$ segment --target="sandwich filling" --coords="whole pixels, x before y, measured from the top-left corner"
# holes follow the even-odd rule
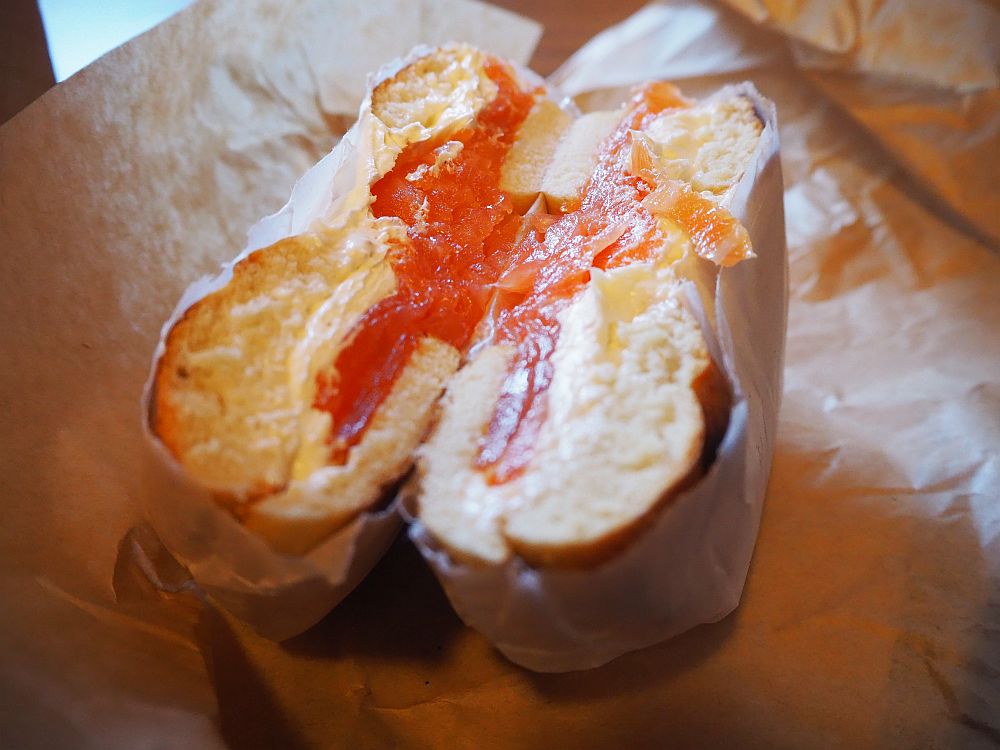
[[[508,70],[495,60],[487,60],[484,70],[499,88],[494,99],[482,109],[474,125],[404,149],[392,170],[372,186],[374,217],[399,217],[407,226],[407,239],[393,244],[387,256],[397,281],[397,291],[371,308],[354,327],[330,370],[318,372],[314,408],[332,414],[332,461],[344,464],[349,449],[359,442],[369,422],[404,369],[419,339],[429,336],[465,350],[486,309],[491,286],[506,267],[522,223],[509,198],[499,189],[501,166],[519,127],[534,103],[533,95],[520,89]]]
[[[554,214],[538,209],[519,215],[510,196],[500,188],[503,163],[536,98],[519,88],[507,67],[489,58],[484,71],[497,86],[497,93],[471,126],[405,147],[391,170],[372,186],[374,217],[398,217],[407,227],[406,238],[392,245],[388,257],[398,284],[395,293],[376,304],[354,325],[331,367],[317,373],[314,408],[331,414],[331,461],[342,465],[404,369],[418,341],[431,336],[465,352],[473,342],[506,344],[515,350],[475,462],[490,484],[502,484],[521,474],[530,461],[539,430],[546,417],[546,394],[553,377],[552,358],[560,332],[559,313],[589,284],[592,268],[604,271],[653,260],[665,244],[663,221],[681,228],[690,238],[695,252],[725,266],[752,255],[745,230],[722,207],[662,172],[655,146],[642,132],[663,112],[691,106],[670,84],[648,84],[637,91],[615,128],[599,147],[596,166],[579,199],[558,207]]]
[[[631,310],[640,299],[642,269],[671,267],[676,259],[697,253],[725,266],[751,253],[744,230],[716,204],[738,175],[741,136],[726,124],[741,120],[723,107],[691,103],[666,83],[645,85],[624,109],[574,117],[500,61],[460,44],[418,58],[373,88],[369,110],[359,120],[360,165],[352,188],[325,209],[311,197],[300,220],[311,229],[242,256],[174,322],[164,340],[150,400],[150,425],[165,447],[242,522],[280,551],[301,554],[386,495],[412,465],[419,446],[429,438],[441,392],[451,389],[463,357],[468,369],[487,360],[497,364],[493,385],[480,399],[483,413],[466,437],[460,465],[483,487],[507,494],[545,465],[556,471],[549,434],[563,424],[565,395],[580,388],[566,381],[566,360],[588,337],[575,323],[591,297],[604,300],[595,310]],[[617,367],[611,380],[626,383],[625,370]],[[664,283],[674,288],[672,270]]]

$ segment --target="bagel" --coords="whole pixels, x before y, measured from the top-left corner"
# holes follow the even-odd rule
[[[437,541],[458,559],[488,566],[517,555],[536,566],[589,566],[609,557],[640,532],[644,522],[709,465],[728,418],[730,387],[713,358],[698,320],[685,303],[685,281],[697,275],[697,263],[728,265],[754,257],[745,230],[724,210],[725,198],[744,170],[763,127],[750,102],[739,95],[697,103],[667,84],[643,85],[623,109],[582,115],[557,104],[534,76],[467,45],[448,45],[419,55],[372,87],[354,131],[359,155],[350,194],[300,231],[243,255],[226,267],[209,292],[188,298],[164,333],[155,365],[147,412],[149,429],[187,476],[209,489],[216,502],[280,553],[304,554],[347,523],[391,497],[416,462],[414,512]]]

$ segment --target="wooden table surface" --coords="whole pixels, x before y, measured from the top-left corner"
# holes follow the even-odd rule
[[[55,83],[36,0],[3,0],[3,20],[0,24],[0,123],[4,122],[33,101]],[[543,23],[545,30],[530,66],[542,75],[548,75],[585,41],[603,29],[622,20],[640,8],[648,0],[621,0],[614,2],[595,0],[496,0],[492,3]]]
[[[543,76],[549,74],[587,40],[602,30],[625,19],[646,4],[649,0],[619,0],[612,2],[597,0],[492,0],[493,5],[505,8],[544,24],[544,33],[529,66]]]
[[[0,125],[37,98],[55,83],[42,24],[36,0],[3,0],[3,7],[0,11]]]

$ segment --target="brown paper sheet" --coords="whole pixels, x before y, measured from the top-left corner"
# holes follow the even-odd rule
[[[160,326],[187,285],[242,249],[251,223],[283,205],[296,178],[328,151],[355,117],[368,74],[418,44],[463,39],[525,63],[541,34],[537,25],[493,7],[467,2],[322,2],[318,0],[230,2],[204,0],[97,62],[54,89],[0,129],[0,358],[0,490],[5,510],[0,541],[0,745],[7,747],[135,747],[145,743],[193,747],[219,745],[219,702],[204,657],[210,642],[232,643],[231,637],[199,634],[197,599],[155,593],[138,569],[115,568],[120,538],[140,520],[139,504],[142,441],[137,403]],[[148,543],[140,534],[124,545]]]
[[[744,601],[732,616],[589,672],[539,676],[514,667],[458,620],[416,551],[401,539],[364,583],[318,626],[284,645],[265,641],[188,593],[185,577],[141,529],[116,544],[134,523],[139,416],[133,412],[159,325],[186,283],[238,249],[252,220],[282,204],[293,179],[325,151],[367,72],[420,41],[458,36],[524,60],[536,32],[505,14],[463,4],[256,2],[203,2],[71,79],[0,130],[0,353],[0,486],[7,510],[0,532],[0,742],[17,747],[256,746],[305,747],[995,747],[1000,741],[1000,263],[996,254],[997,12],[979,2],[938,3],[912,12],[903,3],[737,2],[747,15],[705,1],[656,6],[603,36],[555,77],[586,104],[598,104],[604,90],[651,74],[671,76],[695,94],[747,77],[779,105],[791,268],[787,367],[774,470]]]

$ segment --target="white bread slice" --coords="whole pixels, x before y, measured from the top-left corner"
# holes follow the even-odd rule
[[[405,235],[406,227],[397,218],[376,219],[365,209],[334,228],[291,237],[254,252],[233,265],[228,282],[189,307],[166,335],[164,351],[158,363],[150,404],[150,423],[153,431],[192,478],[211,489],[219,502],[278,551],[301,554],[378,501],[410,469],[412,452],[428,430],[433,405],[460,360],[457,349],[432,339],[422,340],[343,466],[330,466],[329,415],[313,408],[317,371],[330,366],[352,326],[370,307],[393,292],[396,282],[386,254],[391,243]],[[468,124],[497,93],[496,84],[484,73],[485,54],[466,45],[451,45],[418,58],[377,85],[371,95],[369,113],[362,112],[363,191],[390,170],[400,152],[410,143],[442,137]]]
[[[702,331],[686,304],[681,284],[695,259],[689,237],[665,217],[660,220],[665,239],[658,261],[601,272],[593,268],[590,284],[560,313],[560,333],[552,360],[554,376],[547,394],[547,416],[524,474],[493,486],[474,465],[482,435],[486,432],[511,353],[508,347],[487,346],[449,382],[438,424],[419,452],[416,512],[429,534],[456,559],[479,565],[497,565],[516,554],[534,566],[589,566],[603,561],[625,546],[677,492],[701,474],[725,428],[729,409],[728,385],[710,358]],[[666,112],[647,124],[645,133],[657,153],[659,174],[685,182],[707,198],[720,203],[746,169],[763,127],[749,101],[736,95]]]
[[[503,164],[500,188],[509,195],[520,213],[525,213],[538,196],[548,167],[552,163],[557,147],[567,130],[576,124],[571,115],[550,99],[543,99],[535,105],[520,128],[517,140]]]
[[[433,415],[432,405],[459,364],[459,353],[455,348],[429,337],[422,340],[388,396],[373,417],[361,442],[350,451],[348,461],[343,465],[324,465],[292,480],[283,492],[268,495],[250,506],[244,521],[247,527],[269,540],[274,548],[303,553],[364,510],[411,467],[413,449],[427,434]],[[323,449],[325,445],[320,438],[313,441],[311,445]],[[322,421],[329,423],[328,416],[324,414]]]
[[[583,188],[589,179],[596,165],[598,147],[620,122],[622,112],[618,111],[598,111],[583,115],[575,120],[559,142],[541,182],[540,191],[544,196],[550,213],[563,213],[565,208],[579,202]]]

